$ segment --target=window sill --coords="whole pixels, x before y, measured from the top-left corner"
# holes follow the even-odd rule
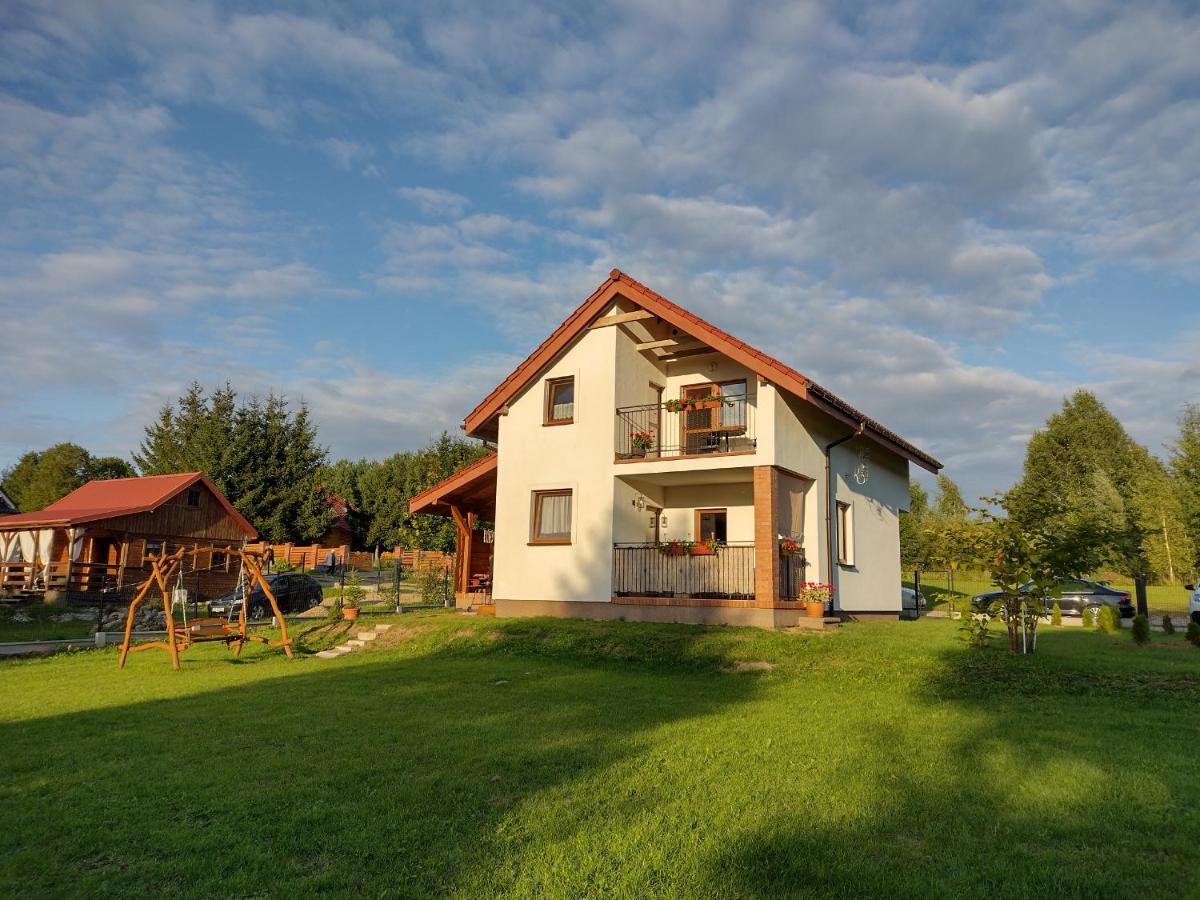
[[[568,546],[572,544],[572,540],[531,540],[527,542],[527,546]]]
[[[550,427],[555,426],[570,425],[574,424],[574,419],[566,419],[564,420],[551,420],[543,422],[543,427]]]

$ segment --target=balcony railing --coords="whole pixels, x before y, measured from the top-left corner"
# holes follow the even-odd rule
[[[115,590],[119,579],[121,567],[115,564],[58,561],[47,565],[19,562],[0,562],[0,593],[18,593],[24,591],[64,590],[83,593]]]
[[[616,409],[616,453],[618,460],[653,459],[753,451],[756,445],[755,422],[755,407],[744,397],[726,397],[687,405],[684,401],[623,407]]]
[[[784,600],[798,600],[804,583],[807,579],[807,561],[803,554],[783,555],[780,560],[780,598]]]
[[[672,555],[655,543],[614,544],[613,563],[613,594],[618,597],[686,598],[724,600],[753,600],[755,595],[754,562],[754,543],[733,543],[719,546],[715,551],[699,556],[686,551],[681,555]]]

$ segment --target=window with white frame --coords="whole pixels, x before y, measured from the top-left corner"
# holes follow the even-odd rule
[[[836,539],[839,565],[854,566],[853,509],[851,503],[838,501],[837,505],[836,526]]]

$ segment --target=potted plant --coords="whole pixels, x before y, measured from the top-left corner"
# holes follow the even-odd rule
[[[357,572],[352,572],[346,581],[342,593],[342,615],[345,620],[356,620],[359,616],[361,604],[365,598],[366,593],[360,582]]]
[[[780,555],[785,557],[800,556],[804,555],[803,547],[797,540],[786,538],[780,541],[779,546]]]
[[[669,412],[676,413],[687,409],[687,402],[683,400],[675,398],[670,398],[664,404],[664,408]]]
[[[689,550],[692,556],[697,556],[714,555],[721,544],[714,538],[711,537],[700,542],[691,544]]]
[[[644,457],[648,451],[654,447],[654,437],[649,432],[639,431],[630,432],[630,438],[634,453],[634,455]]]
[[[686,554],[691,546],[690,542],[673,539],[669,541],[658,545],[659,552],[667,556],[681,556]]]
[[[711,395],[707,396],[690,399],[689,408],[695,410],[715,409],[721,406],[723,401],[719,396],[714,396]]]
[[[826,607],[835,592],[835,588],[830,584],[811,582],[804,582],[800,592],[800,599],[805,605],[806,613],[809,618],[824,618]]]

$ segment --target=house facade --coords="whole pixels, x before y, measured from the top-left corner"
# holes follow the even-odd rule
[[[803,614],[798,592],[805,581],[831,582],[838,589],[831,614],[897,614],[901,611],[898,513],[907,506],[909,464],[937,472],[941,463],[810,380],[615,270],[607,281],[464,420],[465,433],[492,443],[494,455],[412,499],[412,511],[451,514],[459,525],[460,556],[468,559],[481,522],[494,522],[491,572],[483,576],[466,563],[456,575],[464,603],[478,602],[485,582],[498,615],[553,615],[662,621],[721,622],[777,627],[795,624]]]
[[[224,551],[240,548],[257,535],[254,528],[201,472],[91,481],[42,510],[0,518],[0,592],[11,595],[40,596],[47,600],[86,599],[124,593],[149,576],[152,558],[164,556],[183,545],[202,549],[180,572],[177,587],[187,590],[192,598],[206,600],[231,591],[239,580],[237,562]]]

